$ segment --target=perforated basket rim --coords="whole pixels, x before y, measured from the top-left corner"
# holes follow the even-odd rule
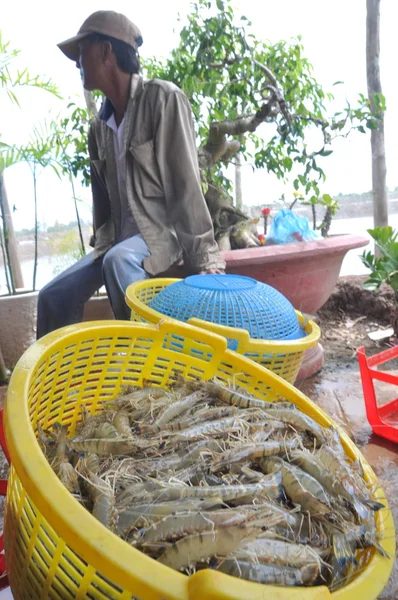
[[[124,337],[129,330],[135,330],[137,336],[147,336],[160,339],[171,333],[184,337],[198,339],[215,349],[212,362],[227,362],[235,367],[237,372],[244,372],[270,384],[275,391],[297,406],[323,426],[331,426],[337,429],[348,457],[354,460],[361,460],[366,479],[377,488],[374,497],[382,499],[383,492],[373,471],[356,446],[340,427],[321,409],[297,389],[266,369],[250,360],[227,349],[225,339],[186,324],[165,322],[158,325],[111,321],[94,321],[66,327],[49,334],[33,344],[24,354],[13,371],[7,395],[4,418],[7,443],[13,468],[32,502],[66,544],[96,570],[125,589],[132,590],[144,599],[159,597],[172,600],[200,600],[204,589],[212,589],[214,599],[230,598],[235,600],[256,599],[273,590],[277,591],[277,596],[284,600],[319,599],[324,588],[326,596],[339,600],[374,600],[387,583],[394,562],[374,553],[363,572],[344,588],[330,594],[326,588],[319,587],[310,589],[276,588],[250,582],[239,581],[225,574],[204,570],[189,578],[155,561],[127,544],[102,525],[79,504],[59,481],[42,452],[34,434],[28,411],[28,391],[35,366],[60,348],[66,340],[69,345],[85,339],[91,339],[94,332],[107,337]],[[395,531],[392,517],[386,502],[380,512],[380,533]],[[393,557],[395,549],[394,536],[381,536],[380,543]],[[216,577],[218,588],[210,586]],[[198,596],[192,590],[197,584]]]
[[[305,337],[293,340],[262,340],[251,338],[247,330],[209,322],[201,319],[193,318],[188,320],[188,324],[200,327],[230,339],[237,340],[239,344],[243,344],[246,352],[255,352],[268,353],[272,354],[279,353],[289,354],[299,352],[303,352],[315,346],[318,342],[321,335],[321,331],[317,324],[312,320],[305,317],[301,312],[296,310],[296,314],[300,324],[301,325],[305,323],[304,330],[307,333]],[[164,320],[180,323],[182,322],[153,309],[143,302],[137,296],[137,291],[144,289],[158,287],[165,287],[174,283],[182,281],[182,279],[168,278],[152,278],[133,283],[129,285],[126,291],[125,300],[129,307],[133,310],[141,317],[150,323],[157,323]],[[236,351],[239,351],[239,345]]]

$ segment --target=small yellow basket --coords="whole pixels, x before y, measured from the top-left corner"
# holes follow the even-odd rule
[[[174,380],[178,371],[185,377],[206,380],[215,376],[227,383],[233,382],[265,401],[270,389],[292,402],[323,426],[337,426],[326,414],[295,388],[257,364],[227,349],[225,338],[185,324],[162,322],[159,326],[110,321],[100,321],[64,327],[40,339],[20,359],[11,378],[5,409],[5,432],[12,463],[6,502],[5,537],[6,561],[14,600],[74,599],[153,600],[296,600],[375,600],[388,581],[393,561],[368,550],[359,552],[357,557],[364,569],[343,588],[331,594],[325,586],[310,588],[282,588],[243,581],[213,570],[203,570],[189,577],[168,568],[131,547],[96,520],[61,484],[43,454],[37,441],[39,424],[45,429],[61,421],[73,435],[84,405],[93,414],[101,411],[102,403],[115,397],[126,384],[142,385],[144,379],[151,384],[167,388]],[[390,557],[395,553],[394,526],[388,505],[375,514],[379,542]],[[347,456],[362,463],[366,479],[374,490],[374,497],[385,503],[384,495],[371,468],[346,434],[339,430]]]
[[[312,348],[318,343],[321,333],[319,328],[314,321],[306,319],[300,312],[296,311],[299,322],[307,335],[301,339],[280,341],[264,340],[250,338],[247,330],[217,324],[195,318],[189,319],[187,323],[200,327],[217,334],[223,336],[234,343],[233,349],[238,353],[269,369],[290,383],[294,384],[304,357],[304,352]],[[148,306],[152,299],[163,289],[170,284],[180,281],[180,279],[155,278],[141,281],[131,284],[126,290],[126,302],[131,310],[131,321],[157,323],[163,319],[176,320],[162,314]]]

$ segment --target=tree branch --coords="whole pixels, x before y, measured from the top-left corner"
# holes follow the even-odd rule
[[[270,69],[255,59],[253,61],[265,74],[271,83],[271,85],[266,87],[271,91],[272,95],[278,103],[280,110],[289,126],[291,125],[292,120],[284,98],[283,92],[276,78],[270,70]]]
[[[198,150],[199,162],[201,168],[211,167],[221,160],[226,160],[238,152],[240,148],[240,142],[237,140],[227,140],[227,136],[235,136],[250,132],[254,132],[260,124],[264,122],[269,117],[275,115],[275,109],[276,101],[273,99],[266,103],[254,114],[247,116],[237,118],[233,120],[229,120],[218,122],[213,122],[210,126],[209,137],[207,143]]]
[[[260,92],[266,91],[270,93],[264,98],[265,102],[255,114],[239,117],[233,120],[229,120],[218,122],[213,122],[210,127],[208,140],[205,145],[198,150],[199,164],[201,169],[205,168],[209,168],[221,160],[226,161],[239,151],[241,143],[237,140],[227,140],[227,136],[239,136],[248,132],[254,132],[260,124],[266,121],[270,118],[274,119],[279,112],[281,111],[290,128],[292,121],[292,117],[287,108],[282,91],[277,80],[271,71],[265,66],[253,59],[254,63],[261,68],[271,83],[265,86]]]

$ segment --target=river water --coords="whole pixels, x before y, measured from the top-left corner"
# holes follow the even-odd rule
[[[40,289],[58,273],[72,263],[68,261],[68,256],[53,256],[42,256],[38,262],[36,281],[36,289]],[[373,227],[373,217],[363,217],[352,219],[333,219],[330,234],[339,234],[348,233],[362,235],[371,239],[366,230]],[[348,252],[343,262],[340,275],[355,275],[366,274],[367,270],[359,258],[365,248],[360,248]],[[25,286],[28,289],[32,289],[34,260],[26,260],[22,262],[22,269]],[[0,295],[7,293],[7,290],[5,278],[4,267],[0,266]],[[398,229],[398,214],[389,215],[389,223],[393,228]],[[373,249],[373,245],[370,243],[367,249]]]
[[[332,222],[330,234],[342,234],[346,233],[362,235],[368,238],[370,242],[368,246],[352,250],[348,252],[344,259],[340,273],[341,276],[350,275],[362,275],[370,272],[362,263],[359,257],[365,251],[371,250],[374,251],[374,246],[370,236],[366,231],[373,228],[373,216],[365,217],[336,220]],[[398,213],[389,215],[389,225],[398,230]]]

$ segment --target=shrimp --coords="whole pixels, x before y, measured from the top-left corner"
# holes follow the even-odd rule
[[[325,527],[332,539],[334,555],[340,567],[344,566],[351,563],[357,565],[357,560],[354,552],[358,548],[374,547],[383,557],[389,558],[388,554],[377,541],[376,536],[376,530],[372,516],[372,523],[368,522],[358,526],[352,526],[347,523],[337,526],[329,523],[325,523]]]
[[[107,456],[112,455],[130,454],[137,451],[137,440],[130,438],[117,437],[119,438],[107,439],[108,438],[99,439],[85,439],[80,441],[72,440],[68,443],[70,448],[77,451],[87,453],[94,453]]]
[[[200,485],[203,477],[206,473],[207,468],[205,463],[197,462],[177,471],[173,472],[172,479],[178,481],[182,483],[189,483],[194,486]],[[166,482],[170,482],[170,473],[165,472],[163,475],[157,475],[159,481]],[[222,484],[222,480],[220,483]]]
[[[308,545],[287,542],[276,539],[271,539],[267,537],[260,537],[243,545],[233,553],[233,557],[242,560],[250,562],[260,562],[299,567],[303,567],[308,564],[321,564],[321,557],[327,555],[327,551],[321,551]]]
[[[316,457],[320,460],[325,470],[334,474],[336,484],[341,492],[342,488],[355,503],[355,508],[360,515],[359,503],[374,511],[379,510],[385,506],[381,503],[370,498],[365,481],[359,479],[349,467],[349,465],[336,451],[331,448],[323,445],[316,453]]]
[[[375,521],[372,512],[363,523],[364,529],[362,537],[360,539],[360,543],[361,547],[374,547],[380,555],[385,557],[390,558],[388,554],[378,542],[378,536]]]
[[[72,464],[65,460],[60,463],[57,470],[57,473],[60,480],[70,493],[75,494],[79,494],[78,476]]]
[[[289,521],[282,521],[276,525],[272,532],[265,532],[269,535],[273,535],[286,541],[302,544],[309,544],[313,547],[319,548],[323,550],[329,550],[331,546],[331,540],[323,528],[323,523],[313,519],[310,514],[305,515],[298,513],[290,512],[288,517]]]
[[[191,484],[196,485],[200,485],[207,484],[208,486],[225,485],[225,482],[221,478],[211,474],[204,472],[205,473],[201,472],[199,477],[199,475],[191,479]]]
[[[187,536],[169,546],[159,558],[159,562],[176,570],[180,570],[191,566],[195,566],[197,562],[209,560],[213,554],[224,556],[231,554],[241,544],[243,540],[247,540],[256,535],[256,530],[251,529],[244,527],[233,527],[227,528],[215,529],[217,530]]]
[[[231,404],[240,408],[263,408],[266,401],[264,401],[251,397],[240,392],[231,390],[223,385],[213,381],[199,382],[190,381],[188,384],[189,388],[195,390],[202,389],[215,398],[227,404]]]
[[[287,425],[285,422],[277,420],[277,419],[272,417],[272,419],[262,420],[254,422],[250,424],[250,431],[254,431],[257,432],[257,430],[262,430],[269,427],[270,434],[279,430],[283,431],[287,430]]]
[[[263,472],[256,471],[252,469],[248,466],[243,465],[240,470],[246,478],[250,481],[252,481],[261,482],[265,476]]]
[[[197,404],[204,397],[202,392],[193,392],[191,395],[184,399],[173,403],[169,406],[164,409],[164,410],[156,420],[154,424],[155,426],[159,426],[164,425],[176,417],[182,414]]]
[[[143,489],[136,487],[134,491],[128,488],[119,496],[119,501],[123,504],[131,502],[132,498],[141,498],[142,494],[146,495],[147,491],[151,491],[151,501],[155,503],[160,502],[174,501],[179,499],[196,498],[202,498],[200,499],[215,497],[220,498],[225,502],[238,502],[242,500],[252,499],[255,495],[260,494],[272,497],[279,498],[282,492],[281,483],[281,476],[277,474],[266,475],[261,482],[253,484],[239,485],[188,486],[159,483],[159,487],[154,487]],[[134,492],[130,496],[129,491]]]
[[[179,440],[189,439],[190,440],[199,439],[204,435],[209,435],[227,434],[233,431],[237,431],[243,428],[245,422],[236,416],[232,416],[217,420],[203,423],[175,433],[173,434],[173,438]]]
[[[129,486],[120,493],[117,498],[117,504],[121,506],[124,505],[129,505],[133,502],[141,501],[146,499],[150,500],[152,497],[152,493],[157,490],[162,489],[162,484],[158,481],[154,480],[150,480],[139,483],[135,483]]]
[[[220,419],[237,413],[238,409],[232,406],[218,407],[212,409],[208,409],[204,411],[201,410],[196,412],[192,415],[176,421],[172,423],[168,423],[164,426],[158,426],[152,425],[147,426],[147,431],[164,431],[166,432],[183,430],[202,422],[209,422],[213,420]],[[140,431],[144,431],[142,427],[139,427]]]
[[[346,460],[346,454],[342,444],[340,435],[338,431],[335,427],[331,426],[330,428],[325,430],[325,434],[327,439],[327,444],[334,449],[336,453]]]
[[[37,424],[38,434],[38,440],[42,450],[48,460],[51,464],[56,454],[56,438],[53,433],[46,431],[45,433],[39,423]]]
[[[331,515],[331,506],[330,501],[324,489],[316,479],[292,465],[290,465],[281,459],[271,458],[266,458],[261,461],[260,466],[266,473],[278,471],[282,474],[282,483],[286,493],[293,503],[300,505],[302,509],[307,510],[313,515]]]
[[[281,475],[278,473],[274,473],[265,477],[263,481],[254,484],[240,485],[202,486],[169,485],[165,484],[160,488],[153,490],[152,497],[152,502],[163,502],[189,498],[207,498],[216,497],[220,498],[225,502],[237,502],[242,499],[251,498],[259,494],[265,495],[272,497],[279,498],[282,492],[281,483]]]
[[[117,513],[115,509],[115,500],[113,492],[110,486],[94,472],[88,467],[96,468],[98,464],[98,457],[93,457],[90,459],[82,459],[80,462],[80,473],[84,478],[89,496],[93,503],[92,513],[103,525],[115,532],[117,525]]]
[[[169,515],[180,512],[201,512],[223,504],[222,498],[209,498],[204,500],[196,498],[191,498],[184,501],[173,501],[154,504],[152,502],[143,504],[133,504],[119,511],[118,530],[119,535],[127,536],[133,528],[138,528],[147,526],[151,522],[156,522]]]
[[[132,432],[130,426],[128,411],[122,408],[122,409],[118,410],[115,415],[112,422],[117,431],[120,436],[128,438],[132,435]]]
[[[53,427],[55,431],[54,442],[54,451],[51,464],[58,477],[65,487],[73,494],[79,493],[78,478],[76,471],[68,459],[67,454],[67,428],[56,422]]]
[[[104,408],[117,409],[133,407],[137,404],[152,399],[157,399],[170,395],[167,390],[157,387],[142,387],[126,394],[122,394],[115,398],[104,403],[103,404]]]
[[[191,445],[188,450],[185,448],[178,452],[178,456],[182,462],[181,466],[185,466],[188,462],[189,465],[192,461],[196,461],[197,459],[202,457],[203,453],[219,452],[222,448],[220,442],[212,439],[204,440],[198,441]]]
[[[81,422],[77,428],[77,435],[74,436],[73,441],[81,441],[85,439],[93,438],[95,434],[96,429],[102,424],[107,417],[107,413],[104,411],[99,414],[93,415],[90,414],[87,409],[84,405],[81,406],[82,418]]]
[[[309,586],[314,585],[319,576],[319,569],[317,564],[310,564],[300,568],[262,564],[254,564],[250,562],[242,561],[232,558],[228,558],[220,565],[219,570],[233,576],[268,585],[293,586]]]
[[[98,438],[114,439],[118,437],[119,435],[117,430],[114,425],[106,421],[102,423],[101,423],[95,431],[95,435],[94,437],[100,439]]]
[[[274,416],[278,420],[284,422],[300,430],[308,432],[315,438],[320,445],[324,444],[326,441],[326,437],[320,425],[310,417],[301,412],[296,409],[285,409],[268,408],[266,405],[264,409],[267,414]]]
[[[346,489],[338,477],[334,473],[329,471],[322,463],[317,456],[307,451],[294,450],[290,455],[290,459],[307,473],[313,476],[329,493],[338,495],[345,499],[348,503],[361,518],[366,518],[369,512],[357,497],[355,493],[350,494]]]
[[[270,515],[270,511],[260,511],[258,507],[253,506],[244,510],[234,508],[197,513],[190,512],[186,513],[177,513],[170,515],[148,527],[142,529],[137,532],[136,537],[139,543],[153,542],[178,538],[188,534],[198,533],[222,527],[237,526],[242,524],[252,518],[263,519]]]
[[[234,463],[247,459],[253,460],[256,459],[274,455],[288,450],[292,450],[298,446],[298,439],[293,440],[269,441],[255,443],[245,444],[224,452],[218,456],[216,461],[211,465],[210,470],[214,473]]]

